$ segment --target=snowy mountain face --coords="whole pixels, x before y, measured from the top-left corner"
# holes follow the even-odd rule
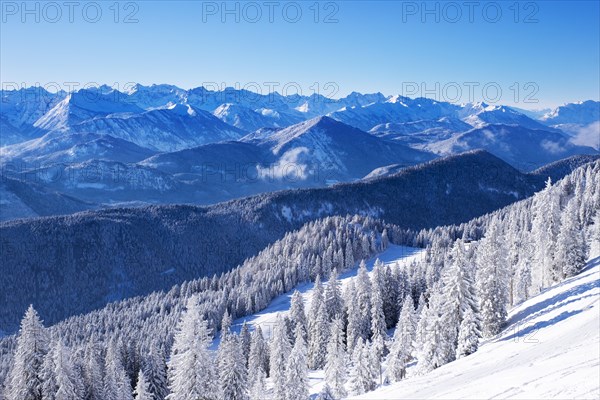
[[[600,102],[589,100],[578,103],[570,103],[552,110],[541,117],[540,120],[549,125],[575,124],[580,125],[588,125],[595,122],[600,121]]]
[[[65,129],[89,119],[97,117],[102,117],[116,113],[132,113],[141,112],[142,109],[123,100],[123,94],[117,91],[105,92],[99,89],[83,89],[68,95],[34,123],[34,127],[48,131],[52,130]]]
[[[103,134],[83,133],[73,133],[61,131],[51,131],[40,138],[0,148],[0,155],[2,159],[0,165],[11,163],[15,164],[21,162],[30,168],[42,166],[48,166],[58,163],[78,163],[92,159],[102,159],[128,163],[140,161],[151,156],[154,152],[127,141]]]
[[[484,103],[471,103],[466,105],[460,110],[458,114],[463,121],[476,128],[492,124],[516,125],[530,129],[543,129],[548,127],[509,107],[493,105],[488,105]]]
[[[567,104],[550,111],[540,118],[541,122],[556,129],[559,129],[572,137],[571,141],[575,144],[592,147],[600,151],[600,102],[588,100],[583,102]]]
[[[455,134],[451,138],[425,146],[427,150],[440,154],[453,154],[457,152],[475,149],[484,149],[522,170],[529,171],[560,159],[579,154],[598,154],[596,150],[590,147],[578,146],[572,143],[565,134],[554,131],[529,129],[516,125],[489,125],[482,128],[476,128],[466,132]]]
[[[155,109],[138,113],[126,113],[112,114],[102,118],[93,118],[70,127],[73,132],[91,132],[107,134],[128,141],[145,148],[157,151],[174,151],[204,144],[226,140],[234,140],[243,136],[243,132],[235,127],[226,124],[206,111],[196,109],[189,105],[183,104],[173,104],[163,108]]]
[[[369,132],[374,135],[387,140],[395,140],[415,148],[422,148],[424,145],[447,139],[455,133],[471,130],[472,126],[456,118],[444,117],[437,120],[423,120],[404,123],[388,123],[375,126]]]
[[[55,93],[51,93],[41,88],[32,88],[16,90],[4,90],[0,91],[1,102],[0,103],[0,127],[2,134],[0,137],[0,146],[21,142],[37,136],[34,126],[35,122],[51,109],[67,95],[63,92]]]
[[[274,110],[264,108],[255,110],[242,106],[229,103],[221,105],[214,110],[212,114],[224,122],[235,127],[247,132],[252,132],[262,128],[274,128],[285,127],[299,122],[303,119],[298,116],[294,116],[280,113]]]

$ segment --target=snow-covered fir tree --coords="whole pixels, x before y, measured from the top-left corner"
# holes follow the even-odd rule
[[[332,395],[336,398],[342,398],[346,396],[345,384],[347,377],[347,355],[345,347],[345,340],[343,320],[339,316],[332,321],[330,328],[329,341],[327,347],[327,352],[325,368],[325,379],[326,383],[330,389]]]
[[[303,298],[299,291],[295,290],[292,296],[290,309],[289,316],[293,326],[293,332],[295,336],[300,332],[306,342],[308,335],[308,326],[307,319],[305,311],[304,302]]]
[[[284,324],[282,318],[278,316],[273,337],[271,341],[270,360],[270,374],[273,384],[273,398],[276,400],[287,400],[286,395],[286,377],[287,379],[286,372],[288,360],[291,352],[291,346],[287,332],[287,328]]]
[[[156,342],[153,342],[148,353],[144,359],[143,369],[145,378],[147,379],[149,387],[149,392],[154,396],[154,400],[164,400],[168,394],[167,371],[166,363],[164,354],[157,345]]]
[[[301,331],[297,331],[295,343],[289,357],[286,369],[286,400],[306,400],[308,397],[308,374],[306,348],[306,344],[303,335]]]
[[[370,337],[371,319],[371,298],[372,288],[371,283],[364,260],[360,263],[356,279],[356,293],[358,305],[359,337],[366,340]]]
[[[230,333],[221,339],[220,343],[218,364],[219,374],[220,393],[223,400],[248,400],[247,385],[247,370],[244,357],[241,357],[242,353],[242,348],[240,340],[237,335]]]
[[[102,384],[103,382],[101,354],[101,350],[99,345],[96,340],[95,335],[92,335],[85,347],[82,371],[84,386],[84,400],[102,400],[103,388]],[[163,399],[157,399],[155,400],[165,400]]]
[[[168,363],[168,378],[170,393],[167,397],[168,400],[187,400],[196,398],[210,400],[219,398],[219,393],[217,381],[217,375],[213,355],[209,349],[212,341],[212,336],[209,329],[207,321],[202,318],[200,314],[197,298],[191,297],[187,304],[187,308],[182,316],[175,336],[170,359]]]
[[[309,332],[308,336],[309,340],[308,347],[308,364],[311,369],[319,369],[323,368],[325,361],[328,330],[328,317],[322,289],[318,290],[314,289],[311,304],[311,313],[308,324],[309,326]]]
[[[476,261],[478,265],[477,276],[477,290],[479,298],[479,307],[482,333],[484,337],[490,337],[499,333],[506,319],[507,314],[508,296],[508,269],[506,257],[506,250],[502,239],[500,227],[500,220],[495,217],[491,222],[485,237],[482,240],[477,252],[478,256]]]
[[[30,306],[21,322],[13,363],[8,380],[7,391],[7,399],[40,400],[42,395],[42,386],[43,382],[40,376],[41,369],[44,358],[48,351],[49,341],[48,335],[39,316],[32,306]]]
[[[458,335],[461,323],[467,310],[471,310],[473,313],[477,312],[477,302],[474,283],[473,272],[474,268],[469,262],[464,243],[459,239],[454,244],[451,250],[451,261],[449,266],[445,268],[442,274],[442,279],[444,298],[442,309],[442,323],[445,328],[445,335],[446,349],[447,353],[445,357],[448,361],[452,361],[455,357],[458,340]]]
[[[251,335],[249,329],[248,324],[244,321],[241,328],[239,338],[240,336],[240,343],[245,365],[247,366],[250,352],[251,340]]]
[[[328,316],[329,321],[342,316],[344,311],[344,303],[340,286],[339,277],[337,270],[333,270],[329,278],[328,283],[325,289],[325,298],[326,308]]]
[[[261,370],[264,374],[265,378],[269,370],[269,359],[268,348],[263,336],[262,329],[258,325],[251,335],[251,340],[249,357],[248,362],[248,380],[251,386],[257,381],[257,375]]]
[[[70,350],[63,344],[61,340],[58,340],[52,352],[54,360],[55,368],[56,392],[54,397],[58,400],[79,400],[84,396],[83,383],[80,375],[73,362]]]
[[[573,198],[568,203],[561,216],[560,230],[558,234],[555,255],[555,261],[557,265],[562,266],[562,278],[566,278],[571,277],[579,273],[585,264],[587,256],[586,251],[586,245],[583,233],[583,227],[579,220],[577,199]]]
[[[267,392],[266,381],[266,375],[264,369],[259,369],[258,371],[252,374],[252,380],[249,380],[250,385],[249,396],[250,400],[263,400],[268,398]]]
[[[134,400],[155,400],[154,396],[149,390],[149,384],[145,376],[143,371],[140,371],[138,375],[136,386],[134,392]]]
[[[407,295],[403,304],[398,323],[395,330],[393,340],[387,360],[386,379],[391,382],[396,382],[406,377],[406,369],[411,357],[413,350],[413,340],[416,328],[415,326],[414,305],[411,295]]]
[[[352,365],[349,379],[349,383],[352,394],[356,394],[356,395],[365,393],[374,389],[376,385],[373,378],[375,374],[373,368],[369,354],[369,345],[361,338],[359,338],[355,347],[352,357]]]
[[[109,344],[105,360],[105,370],[103,388],[103,399],[108,400],[133,400],[131,383],[128,376],[123,363],[119,345],[116,340],[112,340]]]
[[[479,326],[475,312],[471,309],[467,309],[460,326],[458,337],[458,343],[456,351],[456,358],[461,358],[474,353],[478,349],[478,345],[480,334]]]

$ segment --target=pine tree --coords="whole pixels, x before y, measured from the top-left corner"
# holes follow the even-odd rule
[[[312,369],[319,369],[323,367],[325,360],[327,342],[328,322],[328,318],[322,285],[319,280],[315,285],[312,295],[309,319],[308,320],[308,366]]]
[[[223,400],[245,400],[248,398],[247,391],[247,370],[245,365],[245,361],[240,355],[242,352],[241,344],[238,336],[234,334],[229,334],[220,342],[219,357],[219,382],[221,386],[221,394]]]
[[[325,290],[325,298],[326,308],[328,316],[328,320],[331,321],[337,317],[341,317],[344,311],[344,307],[342,295],[340,287],[340,283],[338,278],[338,274],[335,269],[330,276],[327,286]]]
[[[410,360],[413,349],[413,339],[416,329],[414,319],[414,304],[411,295],[407,295],[403,304],[398,323],[394,335],[392,344],[388,358],[386,374],[387,380],[392,382],[396,382],[406,377],[406,368]]]
[[[477,281],[477,285],[479,300],[479,307],[481,318],[482,333],[484,337],[491,337],[499,333],[506,319],[507,314],[508,294],[508,271],[505,256],[506,253],[500,235],[499,224],[500,222],[496,216],[490,224],[486,236],[482,240],[478,252],[477,265],[478,263]]]
[[[266,375],[264,370],[261,368],[252,375],[253,378],[250,381],[250,392],[249,394],[250,400],[262,400],[267,399],[266,379]]]
[[[306,351],[306,344],[302,332],[298,331],[296,337],[295,343],[289,358],[286,369],[286,400],[306,400],[308,397],[308,375]]]
[[[586,246],[583,234],[583,228],[578,218],[578,207],[576,199],[572,198],[568,203],[561,216],[561,225],[557,240],[555,259],[558,264],[562,269],[561,274],[561,278],[565,278],[574,276],[578,274],[584,266],[586,262]]]
[[[269,361],[268,348],[263,336],[261,327],[258,325],[251,335],[250,353],[248,363],[248,379],[251,385],[256,382],[257,378],[255,375],[260,371],[262,371],[266,377],[269,370]]]
[[[201,318],[196,298],[192,297],[188,300],[187,308],[182,317],[175,335],[170,359],[168,363],[168,377],[170,393],[166,400],[186,400],[199,398],[204,400],[219,399],[215,367],[213,357],[209,349],[212,340],[207,321]]]
[[[100,356],[100,348],[94,336],[92,336],[86,346],[84,352],[83,366],[82,370],[84,386],[84,400],[102,400],[103,390],[102,381],[103,383],[102,366]]]
[[[299,291],[295,290],[292,296],[289,315],[293,326],[293,332],[295,337],[300,331],[305,341],[307,339],[308,325],[304,305],[304,301],[302,296]]]
[[[532,237],[535,242],[535,252],[534,256],[539,272],[533,278],[534,284],[538,290],[554,283],[557,278],[557,266],[554,259],[554,251],[556,243],[557,230],[559,222],[559,211],[558,198],[552,189],[552,182],[550,177],[546,183],[546,188],[534,197],[532,206],[534,215],[532,223]]]
[[[332,395],[336,398],[342,398],[348,396],[344,386],[346,381],[347,373],[346,367],[347,361],[347,357],[345,347],[345,339],[343,322],[339,316],[332,321],[327,349],[325,369],[325,375],[326,385],[330,388]]]
[[[392,271],[391,265],[386,265],[384,276],[384,287],[382,288],[383,298],[383,311],[385,318],[386,328],[392,328],[398,319],[398,304],[401,300],[401,296],[405,296],[403,284],[405,283],[400,281],[401,274],[399,266],[396,264],[396,272]]]
[[[134,395],[135,400],[155,400],[154,395],[150,392],[149,388],[149,384],[143,372],[144,371],[140,371],[138,375],[138,380],[135,388]]]
[[[473,353],[477,350],[480,333],[476,316],[472,310],[468,309],[465,314],[460,326],[458,338],[458,344],[456,352],[456,358],[461,358],[469,355]]]
[[[448,349],[447,337],[441,316],[441,312],[444,300],[440,281],[433,287],[428,306],[423,307],[417,328],[417,343],[415,347],[416,357],[418,360],[418,372],[422,374],[429,372],[449,362],[448,355]]]
[[[271,342],[270,361],[270,377],[272,378],[274,389],[274,396],[275,400],[286,400],[286,367],[291,351],[291,346],[288,338],[287,329],[284,324],[282,318],[278,316],[274,336]]]
[[[360,329],[362,317],[360,314],[354,281],[352,280],[348,285],[345,294],[345,302],[347,306],[347,348],[349,353],[353,353],[355,347],[358,341],[361,337],[361,329]]]
[[[54,350],[56,346],[56,342],[52,341],[49,347],[49,350],[45,357],[41,367],[40,374],[40,378],[42,382],[42,400],[56,400],[56,394],[58,390],[58,387],[56,379],[56,370],[55,357]]]
[[[109,344],[105,361],[104,390],[103,398],[106,400],[133,400],[131,385],[122,361],[119,347],[114,339]]]
[[[472,274],[473,269],[469,262],[462,240],[457,240],[454,244],[451,251],[451,264],[443,271],[442,276],[444,299],[442,307],[442,323],[445,328],[445,348],[446,352],[445,359],[449,362],[454,360],[458,341],[458,335],[461,323],[467,310],[475,312],[477,310],[475,289]]]
[[[9,377],[6,391],[8,399],[31,400],[40,400],[42,396],[42,381],[40,375],[42,365],[44,358],[48,351],[49,337],[36,311],[30,305],[21,323],[16,345],[12,367]]]
[[[359,337],[360,337],[366,340],[370,337],[371,313],[371,301],[372,285],[367,271],[365,262],[361,261],[356,279],[356,293],[358,305],[359,319]]]
[[[240,333],[240,341],[242,353],[244,357],[244,362],[247,367],[248,362],[250,351],[251,341],[251,337],[247,323],[244,320]]]
[[[229,314],[228,310],[225,310],[221,323],[221,336],[222,338],[226,336],[231,333],[232,319],[231,315]]]
[[[144,375],[148,382],[149,388],[149,392],[154,396],[154,400],[164,400],[168,394],[167,372],[165,358],[163,352],[158,347],[156,343],[152,343],[150,350],[145,360],[144,371]]]
[[[359,338],[354,350],[352,357],[352,365],[349,383],[352,393],[357,395],[365,393],[374,389],[375,387],[375,383],[373,379],[373,366],[370,361],[368,344],[366,344],[362,338]]]
[[[81,377],[77,372],[73,363],[69,349],[65,347],[63,343],[59,339],[53,352],[54,363],[56,368],[55,375],[57,389],[56,394],[56,400],[80,400],[83,396],[83,384],[81,380]]]
[[[385,350],[385,339],[387,339],[385,318],[383,310],[383,304],[382,293],[379,281],[376,276],[380,275],[378,271],[381,271],[380,267],[376,267],[374,274],[374,278],[372,282],[371,308],[370,312],[371,320],[370,329],[373,348],[379,360],[383,357]]]

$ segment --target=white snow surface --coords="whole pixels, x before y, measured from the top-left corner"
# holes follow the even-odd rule
[[[256,314],[238,319],[233,322],[231,331],[239,333],[245,320],[252,332],[256,326],[260,326],[266,340],[270,340],[272,334],[276,325],[278,315],[283,316],[287,314],[291,305],[291,298],[294,291],[291,291],[275,298],[266,309]],[[365,262],[370,275],[377,259],[381,260],[385,265],[398,263],[400,267],[408,265],[424,256],[424,249],[400,246],[390,244],[388,248],[383,252]],[[324,374],[322,370],[318,370],[309,372],[310,387],[309,392],[313,395],[317,394],[323,389],[324,383]],[[308,311],[310,307],[310,301],[314,285],[313,283],[306,283],[298,286],[294,289],[301,293],[305,302],[305,309]],[[354,268],[343,273],[339,276],[342,292],[345,290],[350,281],[356,277],[358,270],[358,262]],[[213,342],[213,350],[217,350],[220,340],[217,336]],[[323,282],[323,286],[327,287],[327,282]],[[269,384],[271,380],[267,380]]]
[[[411,376],[410,368],[407,380],[382,387],[374,391],[351,399],[389,400],[400,399],[489,399],[493,398],[530,399],[600,399],[600,256],[590,261],[582,273],[555,286],[519,305],[510,311],[506,329],[498,336],[481,344],[479,350],[474,354],[441,367],[423,376]]]
[[[481,342],[479,350],[474,354],[443,366],[423,376],[415,376],[415,362],[409,366],[407,379],[401,382],[385,385],[376,390],[360,396],[349,396],[348,399],[388,400],[405,399],[477,399],[505,398],[518,399],[600,399],[600,249],[593,248],[592,253],[594,257],[581,274],[546,290],[509,311],[507,326],[499,336]],[[248,324],[251,330],[260,325],[266,340],[270,338],[279,314],[286,315],[290,307],[293,290],[274,299],[266,309],[256,314],[238,319],[233,322],[232,331],[239,332],[244,321]],[[385,264],[397,264],[402,267],[425,256],[422,249],[391,245],[388,249],[367,261],[367,269],[371,272],[376,260],[380,259]],[[324,371],[309,371],[309,391],[313,399],[324,387]],[[308,311],[314,283],[305,283],[296,288],[303,296]],[[342,290],[356,277],[358,264],[354,268],[340,275]],[[219,342],[218,336],[213,343],[213,349],[217,349]]]

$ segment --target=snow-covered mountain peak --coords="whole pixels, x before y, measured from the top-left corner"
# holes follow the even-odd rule
[[[166,108],[171,111],[179,115],[184,116],[197,116],[197,112],[193,107],[188,104],[176,103],[169,103]]]

